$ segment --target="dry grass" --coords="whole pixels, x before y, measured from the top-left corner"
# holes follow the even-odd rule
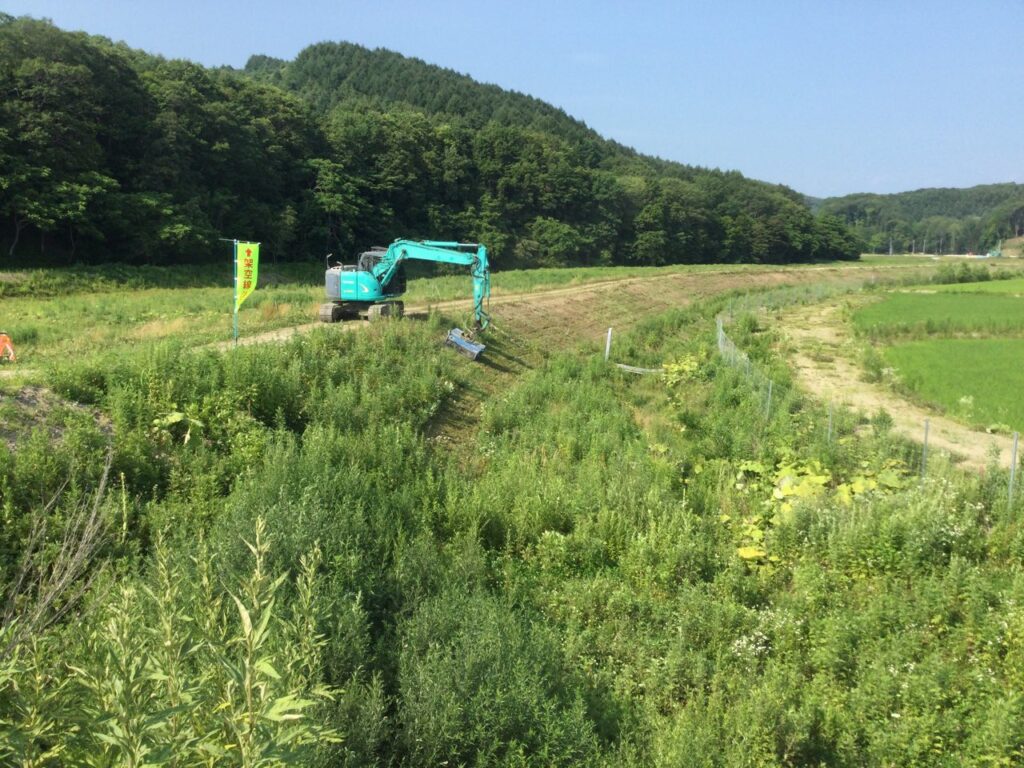
[[[183,316],[175,318],[154,320],[143,324],[132,330],[129,337],[141,340],[150,339],[150,340],[163,339],[173,335],[179,335],[186,331],[191,321]]]
[[[265,302],[259,309],[261,319],[265,322],[270,322],[288,314],[293,306],[289,303]]]
[[[793,309],[782,314],[779,321],[780,327],[793,348],[790,358],[796,379],[803,389],[824,402],[833,402],[870,417],[882,410],[893,416],[893,430],[912,440],[920,440],[924,419],[930,419],[929,445],[961,458],[965,467],[984,468],[990,464],[992,447],[997,451],[999,464],[1009,466],[1010,440],[1003,435],[988,434],[936,413],[932,408],[918,404],[881,383],[875,384],[863,380],[863,369],[856,360],[857,346],[851,337],[853,331],[843,317],[846,308],[834,302],[820,305]],[[833,357],[829,361],[821,359],[823,353]]]
[[[1024,236],[1020,237],[1004,240],[1002,246],[1003,255],[1007,257],[1013,257],[1017,258],[1024,257]]]

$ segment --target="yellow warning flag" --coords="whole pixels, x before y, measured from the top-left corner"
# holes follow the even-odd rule
[[[256,288],[258,272],[259,254],[259,243],[237,242],[235,255],[236,263],[235,310],[239,309],[242,304]]]

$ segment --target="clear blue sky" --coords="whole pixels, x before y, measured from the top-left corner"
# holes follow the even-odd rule
[[[740,170],[747,176],[786,184],[808,194],[823,196],[861,191],[892,192],[931,186],[961,186],[1024,179],[1024,100],[1020,97],[1024,4],[1021,0],[723,0],[716,2],[523,0],[501,3],[453,0],[278,0],[271,2],[176,0],[0,0],[0,7],[8,13],[50,18],[60,27],[104,35],[154,53],[216,65],[242,66],[252,52],[292,59],[305,45],[325,40],[344,40],[397,51],[550,101],[609,137],[648,153],[694,165]]]

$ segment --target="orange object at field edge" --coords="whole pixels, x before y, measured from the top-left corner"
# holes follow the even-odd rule
[[[0,361],[5,360],[12,362],[16,362],[16,357],[12,342],[9,336],[4,333],[0,333]]]

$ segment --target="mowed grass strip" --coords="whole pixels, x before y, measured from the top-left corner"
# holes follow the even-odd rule
[[[231,338],[233,292],[231,286],[187,286],[189,267],[138,270],[136,285],[130,268],[106,271],[74,268],[67,271],[68,292],[56,296],[47,290],[48,271],[7,273],[8,278],[21,275],[41,286],[42,296],[0,294],[0,329],[14,339],[21,360],[32,368],[68,358],[141,343],[180,340],[197,345]],[[288,281],[261,285],[240,309],[239,326],[242,337],[276,329],[316,322],[318,305],[325,300],[321,269],[300,282],[295,274],[273,272],[269,274]],[[746,268],[735,265],[701,265],[657,268],[625,267],[522,270],[496,273],[491,280],[495,295],[530,292],[625,278],[650,277],[677,272],[713,272]],[[473,298],[472,278],[467,267],[462,273],[410,280],[404,299],[408,305]],[[171,287],[140,287],[157,280]],[[201,282],[209,279],[208,269],[193,278]],[[86,285],[94,290],[74,290],[75,285]]]
[[[636,278],[648,278],[677,273],[696,273],[762,269],[763,265],[711,264],[707,265],[674,265],[658,267],[611,266],[607,267],[557,267],[493,272],[491,276],[492,295],[497,296],[557,289],[613,280]],[[453,274],[410,279],[404,299],[408,303],[423,303],[472,298],[472,280],[468,266]]]
[[[948,335],[967,333],[980,333],[988,335],[1012,334],[1024,332],[1024,299],[1009,295],[970,293],[892,293],[882,300],[859,309],[853,315],[853,325],[858,333],[873,339],[890,339],[904,336]]]
[[[899,378],[901,384],[923,400],[940,407],[950,415],[979,426],[1004,425],[1016,430],[1024,430],[1024,399],[1020,394],[1024,389],[1024,338],[1008,339],[932,339],[897,344],[882,350],[883,356]]]
[[[12,298],[0,300],[0,327],[11,336],[18,350],[19,360],[32,367],[66,358],[138,343],[177,340],[193,344],[230,339],[232,330],[232,288],[182,288],[135,290],[89,294],[74,294],[59,298]],[[256,292],[240,310],[240,327],[248,334],[315,320],[317,300],[307,288],[300,286],[285,286]]]

